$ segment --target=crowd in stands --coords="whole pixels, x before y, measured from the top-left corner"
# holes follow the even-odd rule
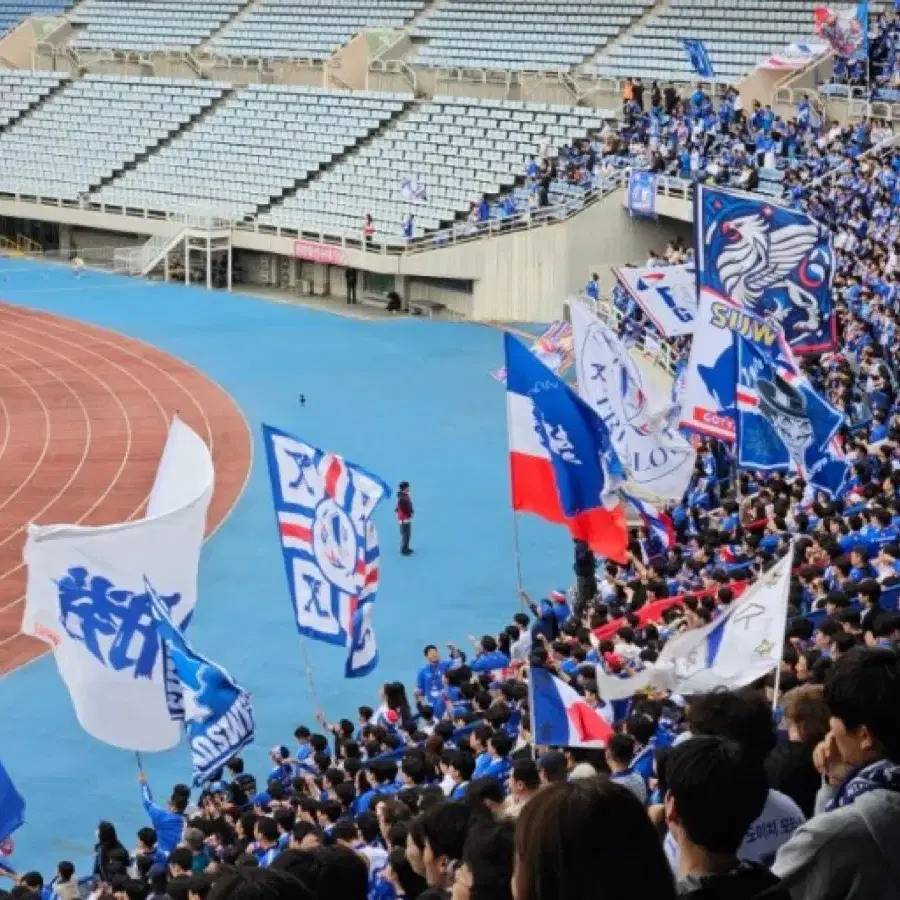
[[[139,776],[148,823],[134,835],[119,835],[113,822],[99,822],[93,871],[78,872],[65,860],[54,873],[25,872],[8,890],[9,900],[75,900],[83,876],[94,900],[577,900],[613,898],[719,900],[900,900],[900,402],[900,153],[863,156],[885,133],[870,124],[826,130],[807,99],[787,123],[765,105],[743,110],[739,95],[727,88],[718,107],[700,87],[687,100],[653,82],[648,91],[636,80],[628,86],[622,124],[553,156],[539,147],[524,176],[531,209],[549,205],[553,183],[587,189],[639,158],[653,171],[756,188],[761,170],[785,169],[785,197],[832,228],[837,259],[834,290],[841,344],[834,352],[803,362],[809,376],[848,417],[840,439],[853,464],[852,477],[839,499],[812,493],[798,477],[739,473],[725,445],[699,441],[695,474],[684,500],[670,508],[677,541],[668,549],[646,528],[634,528],[625,565],[597,559],[585,545],[575,545],[573,587],[534,601],[523,593],[522,607],[497,634],[471,638],[472,650],[428,645],[414,683],[386,682],[377,705],[360,707],[353,717],[298,724],[291,743],[272,747],[270,772],[250,773],[236,757],[201,790],[177,784],[162,801]],[[650,691],[621,702],[602,699],[597,673],[622,678],[656,659],[668,639],[723,615],[754,580],[790,551],[795,554],[781,670],[743,689],[686,697]],[[547,746],[532,719],[528,680],[534,668],[549,668],[616,730],[604,750]],[[613,296],[627,338],[653,328],[627,294]],[[660,266],[691,261],[690,249],[675,241],[645,264]],[[473,206],[472,223],[487,221],[495,212],[486,199]],[[517,197],[508,196],[503,215],[519,212]],[[894,81],[894,51],[883,60]],[[879,25],[888,36],[895,15]],[[596,279],[587,293],[600,297]]]

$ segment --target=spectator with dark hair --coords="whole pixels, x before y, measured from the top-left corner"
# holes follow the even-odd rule
[[[511,883],[513,869],[514,825],[506,821],[483,821],[472,825],[464,846],[461,865],[455,870],[450,900],[512,900]]]
[[[452,801],[433,807],[421,815],[419,822],[422,830],[423,844],[422,860],[426,882],[431,887],[446,889],[452,884],[453,871],[461,859],[466,837],[472,818],[485,815],[477,811],[477,807],[458,801]]]
[[[643,805],[647,803],[647,788],[644,779],[630,768],[634,753],[635,743],[633,738],[625,733],[618,733],[611,738],[606,749],[606,760],[611,773],[610,777],[612,781],[622,785],[631,791]]]
[[[77,900],[79,893],[78,883],[75,877],[75,869],[73,863],[69,861],[60,861],[57,865],[57,876],[53,884],[53,896],[59,900]]]
[[[292,875],[274,868],[263,868],[242,866],[220,870],[207,900],[313,900],[314,896],[301,881]],[[347,900],[357,900],[348,896]]]
[[[732,741],[716,737],[693,737],[670,750],[666,762],[666,781],[665,814],[670,833],[678,846],[678,894],[693,900],[739,900],[756,897],[764,891],[768,900],[790,900],[786,890],[773,890],[779,882],[762,864],[740,861],[738,853],[750,826],[760,815],[768,796],[768,784],[761,758]]]
[[[815,750],[815,761],[826,782],[819,802],[824,810],[800,828],[788,843],[780,849],[773,868],[790,890],[794,900],[898,900],[900,896],[900,857],[893,848],[900,846],[900,704],[900,658],[893,650],[860,647],[852,650],[836,662],[825,685],[824,698],[831,716],[829,734]]]
[[[813,762],[813,750],[825,737],[828,731],[828,711],[824,701],[822,686],[807,684],[794,688],[783,695],[781,702],[783,725],[788,735],[788,741],[780,741],[768,756],[765,764],[770,786],[792,798],[807,817],[813,816],[816,795],[822,782]]]
[[[503,814],[508,817],[513,818],[517,817],[526,803],[536,794],[540,787],[540,777],[537,766],[533,759],[527,758],[517,760],[513,766],[510,777],[510,792],[504,805]]]
[[[751,689],[742,689],[738,691],[718,691],[692,698],[687,711],[687,722],[691,735],[717,736],[733,741],[759,760],[762,765],[776,745],[776,734],[770,704],[762,694]],[[738,850],[738,857],[743,860],[770,864],[777,850],[806,819],[796,801],[778,791],[770,789],[762,812],[747,831],[744,841]],[[677,848],[671,832],[664,841],[666,852],[673,866],[677,866]]]
[[[109,882],[109,867],[110,857],[113,851],[125,849],[119,840],[114,825],[106,821],[102,821],[98,824],[97,833],[97,842],[94,847],[95,855],[93,870],[93,875],[102,881]]]
[[[554,783],[543,789],[524,807],[516,822],[513,891],[516,900],[620,900],[626,896],[643,900],[674,900],[676,894],[672,873],[661,850],[656,833],[641,804],[628,789],[600,777],[567,783]]]

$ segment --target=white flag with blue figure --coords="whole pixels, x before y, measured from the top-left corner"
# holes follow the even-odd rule
[[[328,453],[266,424],[263,429],[274,503],[284,563],[298,631],[303,635],[347,648],[351,645],[354,617],[364,607],[367,581],[373,577],[377,583],[377,537],[373,548],[369,543],[369,520],[380,500],[390,494],[388,486],[380,478],[332,453]]]
[[[681,500],[692,476],[696,452],[669,420],[665,401],[656,388],[643,374],[620,339],[579,300],[572,298],[569,302],[575,348],[576,374],[579,394],[600,417],[608,430],[613,446],[624,466],[631,484],[652,496],[668,500]]]
[[[251,695],[236,684],[226,670],[198,653],[188,643],[182,631],[172,618],[169,607],[147,581],[145,585],[166,663],[167,679],[167,699],[172,720],[183,723],[190,744],[195,785],[201,784],[242,749],[253,741],[255,726]]]
[[[52,646],[57,666],[70,695],[79,724],[95,738],[119,748],[137,751],[162,751],[179,744],[180,726],[171,719],[166,699],[165,666],[145,578],[151,579],[174,621],[184,630],[190,620],[197,600],[197,576],[207,510],[213,490],[214,474],[210,451],[199,436],[176,418],[172,425],[152,493],[147,518],[108,526],[30,525],[24,553],[28,574],[22,630]]]

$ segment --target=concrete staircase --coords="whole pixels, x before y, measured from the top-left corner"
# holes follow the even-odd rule
[[[659,0],[654,5],[647,8],[642,15],[634,19],[627,28],[621,30],[617,36],[601,48],[592,56],[585,59],[579,68],[583,69],[593,65],[607,57],[612,49],[618,47],[638,27],[657,17],[667,10],[669,6],[669,0]]]
[[[156,153],[189,131],[198,123],[215,113],[236,91],[236,87],[225,88],[220,97],[202,111],[194,115],[177,127],[166,136],[143,152],[138,154],[131,160],[126,161],[123,165],[109,176],[102,178],[98,184],[91,185],[90,192],[95,192],[111,184],[120,176],[126,172],[136,168]]]
[[[323,174],[344,161],[351,158],[372,141],[408,117],[409,113],[416,106],[416,101],[410,100],[404,103],[404,108],[349,148],[333,158],[317,172],[309,176],[296,180],[293,185],[288,186],[278,195],[272,197],[269,203],[259,206],[255,215],[267,213],[276,205],[313,183]]]
[[[245,5],[231,18],[216,29],[202,42],[191,50],[193,54],[215,54],[215,50],[212,46],[212,42],[224,32],[231,27],[247,18],[259,4],[259,0],[245,0]]]

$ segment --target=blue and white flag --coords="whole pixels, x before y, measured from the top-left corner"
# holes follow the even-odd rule
[[[697,274],[699,299],[731,301],[766,319],[771,319],[780,325],[794,353],[818,353],[832,349],[836,343],[836,320],[834,316],[831,289],[834,258],[829,230],[804,213],[775,204],[759,196],[698,184],[695,188],[695,229],[697,249]]]
[[[171,616],[168,605],[146,581],[145,589],[150,599],[150,607],[166,660],[167,700],[172,721],[183,723],[190,743],[195,786],[201,784],[254,739],[255,725],[251,694],[239,687],[224,669],[195,651]]]
[[[697,278],[693,263],[652,268],[627,267],[613,268],[613,272],[621,285],[640,306],[663,336],[669,338],[693,334],[697,310]]]
[[[761,577],[717,619],[702,628],[688,630],[667,642],[651,670],[650,684],[685,695],[709,692],[718,688],[735,689],[744,686],[767,674],[779,664],[783,652],[793,553],[789,553]]]
[[[0,763],[0,844],[7,840],[16,830],[24,824],[25,818],[25,802],[22,796],[17,790],[1,761]]]
[[[197,575],[208,506],[213,491],[214,473],[209,449],[197,434],[177,419],[172,423],[145,519],[104,526],[51,525],[30,527],[24,553],[28,574],[23,630],[52,646],[58,670],[68,690],[79,724],[96,739],[123,749],[138,751],[162,751],[178,745],[181,730],[168,713],[164,660],[144,578],[150,578],[180,629],[187,627],[197,601]]]
[[[736,335],[738,378],[736,391],[737,463],[739,468],[767,472],[799,472],[808,483],[832,496],[837,496],[848,474],[849,466],[836,442],[837,434],[844,420],[843,415],[815,392],[789,353],[774,354],[762,345]]]
[[[667,550],[675,545],[675,534],[674,527],[671,517],[666,513],[658,511],[652,504],[633,495],[623,492],[623,497],[637,512],[652,538],[656,539],[663,550]]]
[[[368,522],[379,501],[390,494],[388,486],[380,478],[334,454],[325,452],[280,430],[264,425],[263,432],[282,551],[298,632],[308,637],[344,647],[350,646],[355,613],[361,608],[367,581],[377,569],[377,538],[373,549],[369,544]]]
[[[627,189],[627,207],[632,216],[637,216],[653,218],[657,217],[656,203],[658,184],[658,176],[650,172],[632,170],[630,174]]]
[[[682,43],[692,68],[695,73],[701,78],[708,80],[715,80],[715,73],[707,50],[703,41],[699,39],[691,38],[683,38]]]
[[[571,299],[569,303],[574,337],[577,382],[579,394],[603,420],[618,456],[625,468],[629,482],[644,493],[667,500],[681,501],[693,473],[695,450],[669,421],[665,399],[637,365],[620,339],[579,300]]]

